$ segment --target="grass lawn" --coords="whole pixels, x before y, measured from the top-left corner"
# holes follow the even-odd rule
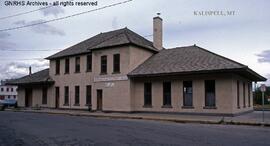
[[[262,105],[254,105],[254,109],[262,109]],[[266,104],[265,106],[264,104],[264,109],[270,109],[270,104]]]

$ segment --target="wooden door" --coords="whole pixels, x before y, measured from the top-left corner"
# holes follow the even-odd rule
[[[59,100],[60,92],[59,94],[60,90],[59,92],[59,87],[55,87],[55,107],[56,109],[59,108]]]
[[[25,107],[31,107],[32,105],[32,89],[31,88],[27,88],[26,90],[25,88]]]
[[[102,98],[103,94],[102,96],[102,90],[97,90],[97,109],[98,111],[102,111]]]

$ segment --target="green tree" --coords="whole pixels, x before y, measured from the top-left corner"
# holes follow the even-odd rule
[[[260,87],[257,87],[255,91],[254,93],[253,91],[254,99],[254,104],[257,104],[262,105],[262,92],[260,91]],[[264,103],[266,104],[270,104],[266,98],[268,96],[270,96],[270,87],[267,87],[266,90],[265,94],[264,98],[265,96]]]

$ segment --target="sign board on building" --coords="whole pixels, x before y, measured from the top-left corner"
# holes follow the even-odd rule
[[[265,84],[262,84],[260,88],[261,92],[265,92],[266,91],[266,87]]]
[[[115,81],[119,81],[128,80],[128,77],[126,76],[117,76],[115,77],[94,77],[94,82],[104,82]]]

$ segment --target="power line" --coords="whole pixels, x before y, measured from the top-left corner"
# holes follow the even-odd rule
[[[50,6],[41,8],[29,11],[25,12],[23,12],[11,15],[2,17],[0,17],[0,20],[9,19],[7,18],[17,17],[18,16],[27,14],[41,10],[53,7],[53,5]]]
[[[77,16],[88,13],[104,9],[111,7],[112,7],[123,4],[133,1],[131,0],[128,0],[120,2],[105,6],[91,10],[78,13],[71,15],[70,15],[63,17],[58,18],[49,20],[36,23],[32,24],[25,25],[17,27],[2,29],[0,31],[1,32],[14,30],[23,28],[30,27],[38,25],[47,23],[61,20]]]
[[[5,60],[3,61],[8,60],[15,60],[19,61],[30,60],[46,60],[43,58],[26,58],[28,59],[24,58],[18,59],[14,59],[8,58],[10,59],[4,59],[0,58],[0,60]]]
[[[152,37],[154,35],[152,34],[143,36],[144,37]]]
[[[63,49],[44,49],[40,50],[26,49],[28,50],[24,49],[26,50],[14,49],[1,49],[0,47],[0,51],[13,51],[15,52],[19,51],[17,52],[30,51],[58,51]]]
[[[54,6],[55,5],[49,5],[51,6],[44,7],[29,11],[19,13],[6,16],[2,17],[0,17],[0,20],[5,20],[6,19],[15,17],[27,14],[42,10],[50,8]],[[73,1],[75,0],[71,0],[69,1]]]

